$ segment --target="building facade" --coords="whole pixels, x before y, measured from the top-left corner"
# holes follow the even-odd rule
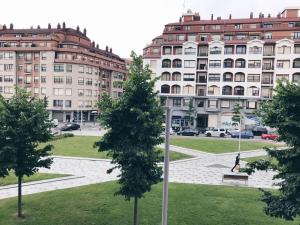
[[[65,23],[62,26],[58,24],[57,28],[51,28],[50,23],[47,29],[41,29],[39,26],[35,29],[14,29],[12,23],[9,28],[4,25],[0,27],[0,95],[8,99],[14,95],[15,91],[15,87],[24,88],[34,96],[39,98],[48,97],[48,108],[51,118],[61,121],[74,121],[83,119],[83,121],[94,121],[97,113],[97,103],[102,93],[109,93],[112,97],[117,98],[122,94],[123,90],[122,86],[127,72],[126,68],[125,61],[115,54],[107,46],[105,50],[98,49],[100,48],[87,37],[85,28],[82,33],[79,28],[75,29],[70,28],[66,28]]]
[[[202,20],[199,14],[189,11],[182,16],[179,22],[167,24],[164,29],[163,34],[153,39],[151,44],[144,48],[144,62],[149,65],[153,72],[153,76],[160,77],[156,84],[156,90],[159,91],[162,104],[166,104],[166,100],[173,108],[172,124],[187,125],[186,115],[190,108],[189,105],[191,100],[195,114],[194,126],[203,127],[221,127],[230,128],[232,123],[231,119],[233,106],[237,101],[242,105],[246,120],[258,123],[257,119],[254,114],[254,110],[258,108],[260,102],[272,98],[274,85],[278,79],[286,79],[297,83],[300,79],[300,8],[288,8],[275,17],[259,14],[259,18],[254,18],[252,12],[249,18],[235,19],[230,15],[228,19],[214,19],[212,15],[210,20]]]

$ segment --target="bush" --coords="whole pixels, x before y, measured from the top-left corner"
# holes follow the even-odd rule
[[[72,133],[66,133],[62,134],[56,135],[51,138],[51,141],[53,141],[66,138],[70,137],[74,137],[74,134]]]

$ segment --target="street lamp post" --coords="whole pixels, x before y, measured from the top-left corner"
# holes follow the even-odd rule
[[[165,138],[165,142],[164,161],[164,173],[163,192],[163,200],[162,205],[163,203],[162,210],[162,225],[167,225],[168,219],[168,195],[169,175],[169,143],[171,124],[171,109],[168,105],[168,107],[166,107],[166,119]]]

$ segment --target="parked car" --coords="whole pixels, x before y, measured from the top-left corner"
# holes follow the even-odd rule
[[[223,128],[214,128],[211,130],[209,130],[205,132],[205,135],[208,137],[225,137],[226,135],[226,130]]]
[[[190,129],[185,129],[176,133],[179,135],[186,136],[195,136],[199,135],[199,131],[198,130],[189,128]]]
[[[170,129],[170,135],[174,135],[175,133],[173,129],[171,127]],[[162,134],[164,137],[165,133],[165,129],[164,128]]]
[[[239,138],[241,132],[241,138],[246,139],[253,139],[254,137],[253,132],[251,130],[248,130],[239,132],[234,132],[231,134],[231,138]]]
[[[268,132],[268,131],[265,127],[261,127],[257,126],[259,127],[254,127],[252,130],[254,136],[261,136],[263,134],[267,134]]]
[[[76,130],[80,129],[80,125],[75,123],[70,123],[68,124],[67,124],[60,128],[61,131],[67,131]]]
[[[229,135],[230,135],[233,133],[241,131],[238,129],[226,129],[226,133]]]
[[[267,134],[263,134],[261,135],[261,139],[270,140],[274,140],[278,138],[280,136],[278,134],[274,133],[271,133]]]

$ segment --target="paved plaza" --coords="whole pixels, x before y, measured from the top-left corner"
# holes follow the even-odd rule
[[[117,178],[118,171],[114,171],[111,175],[106,173],[107,169],[113,167],[109,160],[70,157],[61,157],[55,156],[52,165],[50,169],[42,169],[39,171],[45,173],[66,174],[71,175],[66,177],[32,182],[23,184],[23,195],[74,187],[116,180]],[[169,148],[173,151],[179,152],[193,156],[194,158],[170,162],[170,174],[169,178],[171,182],[198,184],[227,185],[234,185],[243,186],[243,182],[239,183],[238,181],[222,183],[222,175],[229,172],[234,163],[236,154],[237,153],[214,154],[202,152],[190,149],[173,146]],[[248,187],[275,188],[273,179],[274,171],[259,171],[249,177],[247,188]],[[0,199],[2,199],[17,196],[17,185],[10,185],[8,186],[0,187]],[[245,158],[250,157],[266,155],[265,150],[257,150],[253,151],[241,152],[241,158]],[[241,161],[241,167],[245,167],[245,162]]]

